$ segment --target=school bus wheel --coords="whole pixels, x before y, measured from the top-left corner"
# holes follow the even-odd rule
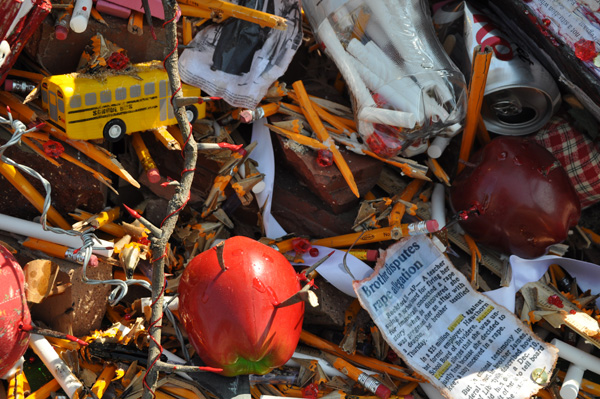
[[[198,112],[197,108],[193,105],[187,105],[185,109],[185,113],[189,123],[194,124],[198,117]]]
[[[121,119],[115,118],[106,123],[103,130],[103,134],[105,139],[111,142],[116,142],[121,140],[125,136],[126,132],[126,127],[125,123]]]

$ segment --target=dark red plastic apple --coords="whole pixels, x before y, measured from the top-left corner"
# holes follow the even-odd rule
[[[276,250],[249,238],[238,236],[225,240],[221,248],[223,270],[220,263],[216,246],[194,257],[183,273],[179,286],[180,301],[179,310],[186,331],[200,358],[209,366],[222,368],[224,376],[233,376],[243,374],[266,374],[271,370],[284,364],[290,359],[298,343],[304,315],[304,303],[300,302],[286,307],[276,306],[293,295],[301,289],[296,273],[287,259]]]
[[[0,377],[4,376],[17,362],[27,349],[29,341],[29,333],[19,327],[25,325],[29,326],[31,322],[30,312],[25,297],[25,280],[23,272],[20,266],[13,256],[4,246],[0,245],[0,362]]]
[[[453,182],[450,196],[452,205],[456,212],[468,209],[475,205],[480,207],[481,216],[472,216],[461,222],[461,227],[476,240],[507,254],[512,254],[525,258],[532,258],[544,255],[548,247],[565,239],[569,229],[577,224],[580,216],[580,204],[575,190],[566,172],[550,152],[535,142],[516,137],[500,137],[493,140],[482,149],[473,155],[469,161],[472,166],[466,166]]]

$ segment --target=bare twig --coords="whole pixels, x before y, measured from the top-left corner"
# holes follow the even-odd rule
[[[179,213],[189,198],[197,157],[197,146],[192,134],[190,126],[185,115],[185,107],[174,107],[175,115],[185,142],[183,150],[184,156],[184,168],[180,182],[174,195],[169,202],[167,210],[167,216],[161,227],[163,233],[159,236],[151,236],[151,248],[155,258],[153,262],[152,289],[152,313],[149,332],[151,338],[149,347],[148,358],[149,368],[145,377],[143,399],[152,399],[155,391],[160,367],[153,367],[158,360],[160,353],[161,330],[160,325],[163,314],[163,300],[165,279],[164,268],[166,258],[165,254],[167,244],[173,232],[177,222]],[[171,90],[174,94],[174,98],[182,98],[181,83],[178,68],[177,39],[177,27],[175,19],[176,7],[176,0],[163,0],[163,7],[166,21],[164,26],[166,35],[168,57],[165,61],[165,68],[169,77]]]

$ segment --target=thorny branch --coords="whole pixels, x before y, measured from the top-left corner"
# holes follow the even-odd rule
[[[164,269],[166,257],[164,256],[167,244],[173,232],[178,219],[178,214],[189,198],[192,181],[197,160],[197,152],[196,143],[191,132],[191,127],[185,115],[185,107],[175,108],[175,115],[185,141],[184,151],[184,169],[179,186],[168,204],[167,211],[168,216],[161,227],[162,233],[161,237],[152,236],[151,241],[151,247],[154,258],[152,280],[152,313],[149,333],[152,338],[149,345],[148,364],[152,365],[157,361],[160,354],[161,327],[163,312],[164,286]],[[169,76],[171,91],[175,93],[174,98],[182,97],[181,84],[178,68],[176,6],[175,0],[163,0],[163,5],[165,17],[165,30],[168,56],[165,62],[165,68]],[[149,366],[144,386],[143,399],[152,399],[155,391],[159,372],[158,368]]]

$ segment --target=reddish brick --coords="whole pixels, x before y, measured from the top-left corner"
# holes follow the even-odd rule
[[[324,205],[336,214],[350,210],[358,205],[359,199],[353,194],[338,168],[334,165],[324,168],[318,165],[316,151],[311,150],[304,153],[299,153],[284,145],[284,139],[276,134],[275,145],[277,158],[280,164],[287,165],[294,173],[309,189],[313,193],[322,200]],[[375,186],[383,167],[383,163],[367,156],[363,156],[347,151],[340,147],[340,151],[347,162],[353,174],[361,196],[365,194]]]

